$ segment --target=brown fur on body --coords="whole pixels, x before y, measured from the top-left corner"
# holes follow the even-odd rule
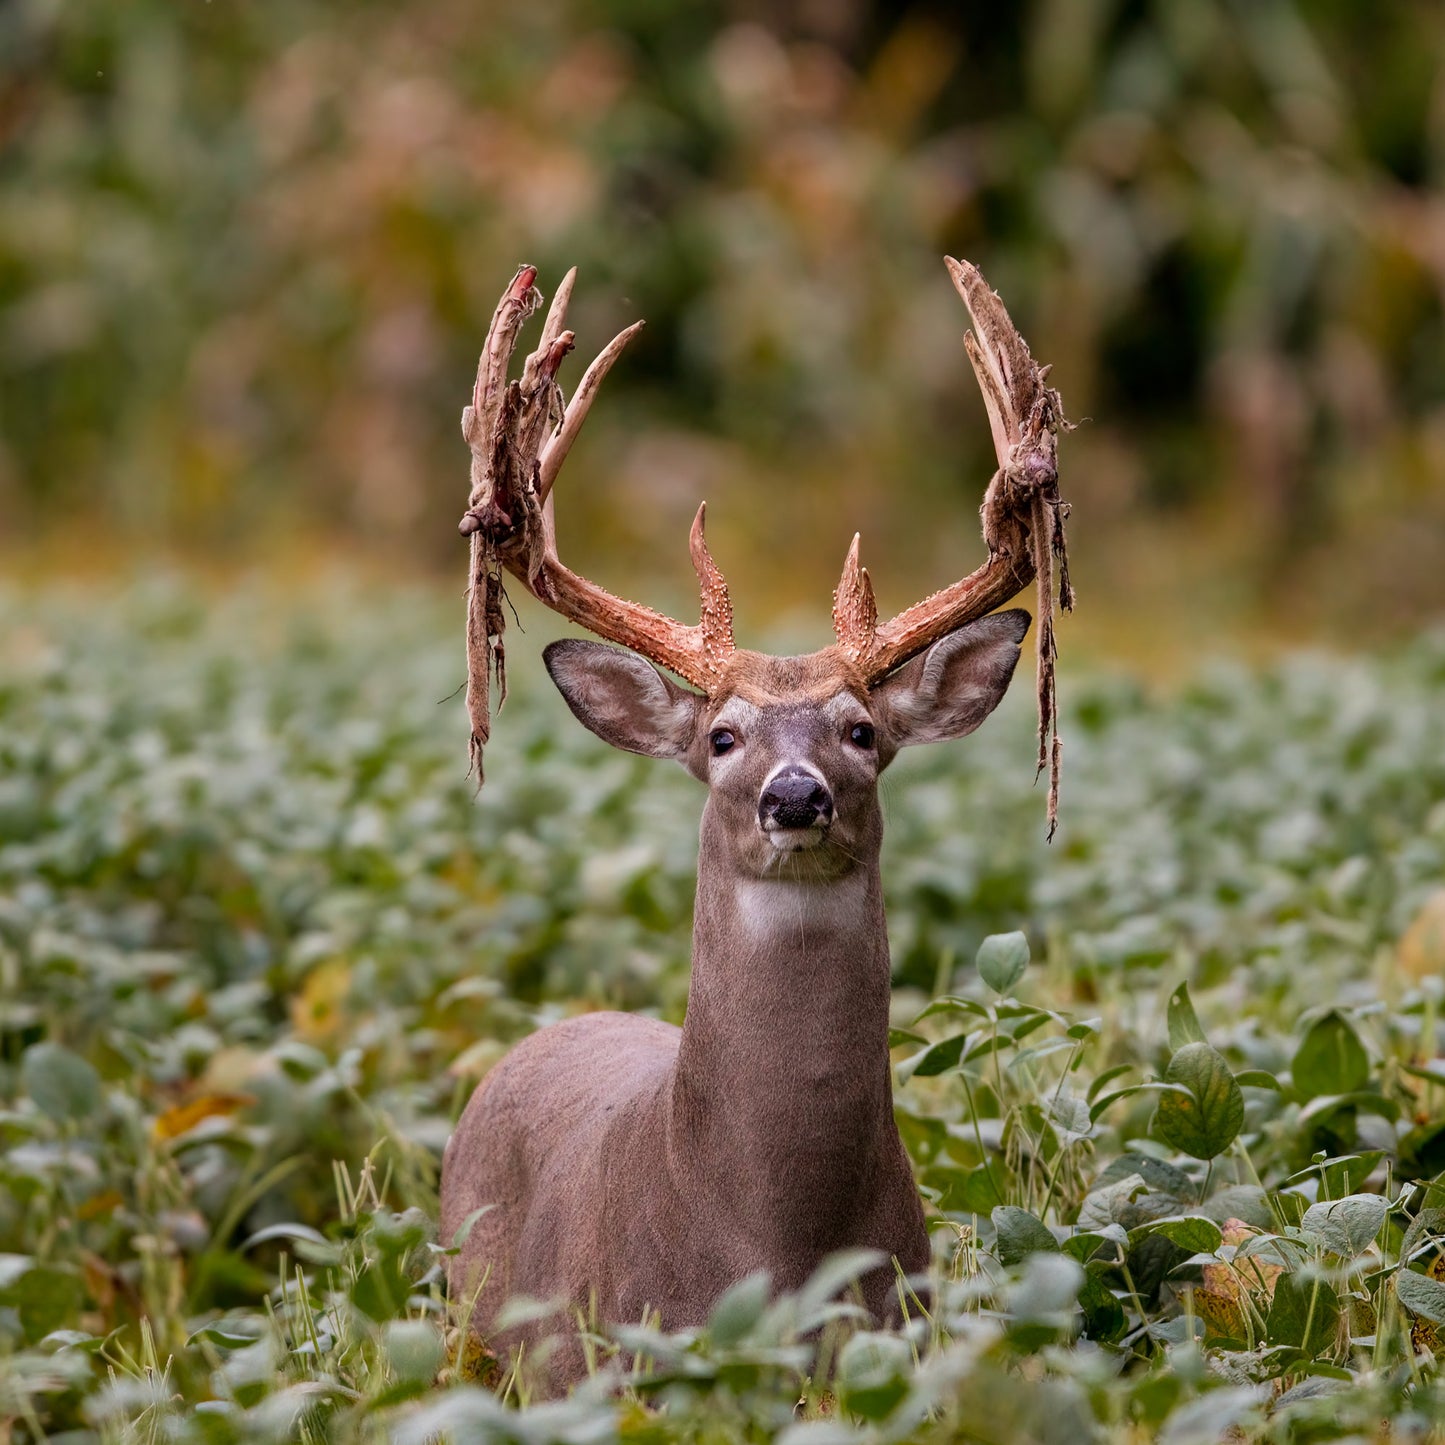
[[[554,644],[548,664],[578,718],[615,745],[680,760],[711,787],[702,820],[691,983],[684,1028],[621,1013],[596,1013],[547,1027],[517,1045],[476,1090],[447,1148],[443,1166],[441,1235],[448,1242],[471,1213],[487,1205],[448,1268],[453,1305],[464,1312],[476,1295],[471,1328],[489,1336],[501,1302],[520,1294],[596,1310],[601,1322],[636,1322],[652,1310],[668,1330],[702,1324],[726,1287],[762,1268],[780,1291],[798,1287],[834,1249],[872,1246],[891,1261],[863,1277],[863,1303],[879,1319],[897,1310],[893,1258],[908,1273],[926,1269],[930,1251],[912,1170],[893,1118],[888,1045],[890,969],[879,866],[878,774],[901,744],[970,732],[999,699],[1012,672],[1028,615],[1010,612],[977,622],[965,644],[941,643],[870,693],[837,648],[799,659],[736,653],[725,686],[708,698],[682,690],[636,658],[596,644]],[[831,791],[834,815],[819,837],[782,851],[760,825],[759,794],[780,763],[798,757],[819,768]],[[580,1343],[566,1338],[550,1358],[543,1384],[562,1389],[586,1372]],[[559,1330],[556,1317],[490,1339],[502,1350]],[[709,740],[720,726],[736,732],[738,745],[724,758],[710,756]],[[848,741],[857,719],[877,727],[876,744],[866,750]],[[617,674],[646,669],[638,695],[619,687]]]

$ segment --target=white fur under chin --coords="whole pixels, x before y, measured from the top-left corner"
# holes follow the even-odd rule
[[[827,830],[817,826],[804,829],[787,829],[772,825],[764,825],[764,831],[769,843],[777,853],[795,853],[810,850],[819,846],[826,838]]]

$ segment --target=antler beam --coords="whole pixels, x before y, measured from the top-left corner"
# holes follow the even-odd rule
[[[613,595],[565,566],[558,556],[552,505],[554,484],[608,370],[643,323],[639,321],[615,337],[588,368],[569,404],[555,380],[562,361],[575,345],[575,335],[564,327],[576,269],[569,271],[554,296],[537,349],[526,358],[520,380],[507,383],[507,370],[522,326],[541,304],[534,266],[521,267],[498,302],[479,363],[471,404],[462,411],[462,430],[472,454],[470,497],[458,530],[471,541],[467,631],[468,665],[467,704],[471,727],[471,760],[481,778],[483,748],[490,735],[491,681],[496,678],[499,708],[506,696],[503,572],[509,572],[545,605],[597,635],[642,654],[708,692],[715,687],[733,651],[732,608],[726,582],[707,549],[704,534],[705,507],[700,507],[690,535],[690,551],[701,589],[701,621],[691,626]]]
[[[975,327],[963,340],[986,404],[998,465],[980,508],[989,560],[971,574],[880,624],[869,574],[861,564],[857,536],[849,550],[834,601],[834,626],[839,646],[856,661],[871,684],[958,627],[991,612],[1035,581],[1037,585],[1038,768],[1049,770],[1049,837],[1056,830],[1062,743],[1058,737],[1055,681],[1054,574],[1057,560],[1059,608],[1071,610],[1075,600],[1068,573],[1064,525],[1069,510],[1058,494],[1057,432],[1066,426],[1058,393],[1046,385],[1048,368],[1036,364],[1002,303],[975,266],[949,257],[945,262]]]

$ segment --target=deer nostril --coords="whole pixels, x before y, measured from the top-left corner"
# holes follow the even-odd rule
[[[801,769],[780,772],[765,787],[759,805],[759,820],[761,825],[785,829],[811,828],[831,821],[833,806],[831,797],[825,785],[814,775]]]

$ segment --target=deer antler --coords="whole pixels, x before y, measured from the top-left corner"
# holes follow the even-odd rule
[[[569,404],[555,381],[560,364],[575,343],[574,333],[563,329],[576,269],[569,271],[554,296],[537,349],[525,359],[521,380],[507,383],[507,370],[522,325],[541,303],[534,266],[521,267],[496,307],[479,364],[471,405],[463,409],[462,432],[472,452],[470,497],[458,529],[471,540],[467,638],[468,656],[467,706],[471,725],[471,759],[481,780],[483,748],[490,734],[490,680],[496,676],[499,708],[506,694],[502,571],[508,571],[542,603],[602,638],[619,643],[678,674],[706,692],[715,688],[733,651],[732,608],[725,579],[711,557],[704,538],[705,506],[700,507],[690,534],[690,550],[701,588],[701,620],[693,627],[613,595],[566,567],[558,558],[551,490],[604,377],[642,322],[622,331],[589,366]]]
[[[490,732],[490,683],[495,675],[501,705],[506,696],[503,571],[511,573],[542,603],[588,630],[647,657],[708,693],[714,692],[735,649],[728,587],[704,540],[705,506],[699,508],[689,539],[701,589],[701,620],[691,626],[613,595],[567,568],[558,558],[551,488],[607,372],[642,322],[625,329],[595,358],[568,404],[556,382],[557,371],[576,340],[563,326],[576,272],[568,271],[552,302],[538,347],[526,359],[520,381],[507,382],[507,370],[522,325],[541,303],[534,266],[523,266],[513,278],[495,311],[461,427],[472,453],[470,498],[459,530],[471,539],[467,640],[471,758],[481,778],[482,751]],[[1056,828],[1061,745],[1056,728],[1054,574],[1057,559],[1059,607],[1073,609],[1063,528],[1069,507],[1059,497],[1056,458],[1057,431],[1067,426],[1059,401],[997,296],[972,264],[945,259],[975,327],[964,341],[986,404],[999,465],[981,508],[988,561],[970,575],[880,624],[872,587],[854,537],[833,602],[837,644],[872,684],[961,625],[989,613],[1036,580],[1038,592],[1037,675],[1040,772],[1049,768],[1049,837]]]
[[[850,546],[834,601],[834,627],[839,647],[858,663],[870,685],[953,630],[997,608],[1037,580],[1038,770],[1049,769],[1049,838],[1056,831],[1061,750],[1057,728],[1053,575],[1058,559],[1058,606],[1071,611],[1075,597],[1069,580],[1064,525],[1069,508],[1059,497],[1056,452],[1058,431],[1066,425],[1058,393],[1045,385],[1048,368],[1037,366],[1002,303],[975,266],[948,257],[945,264],[976,328],[963,339],[987,408],[998,465],[980,508],[989,559],[971,574],[880,624],[868,571],[860,564],[858,536]]]

